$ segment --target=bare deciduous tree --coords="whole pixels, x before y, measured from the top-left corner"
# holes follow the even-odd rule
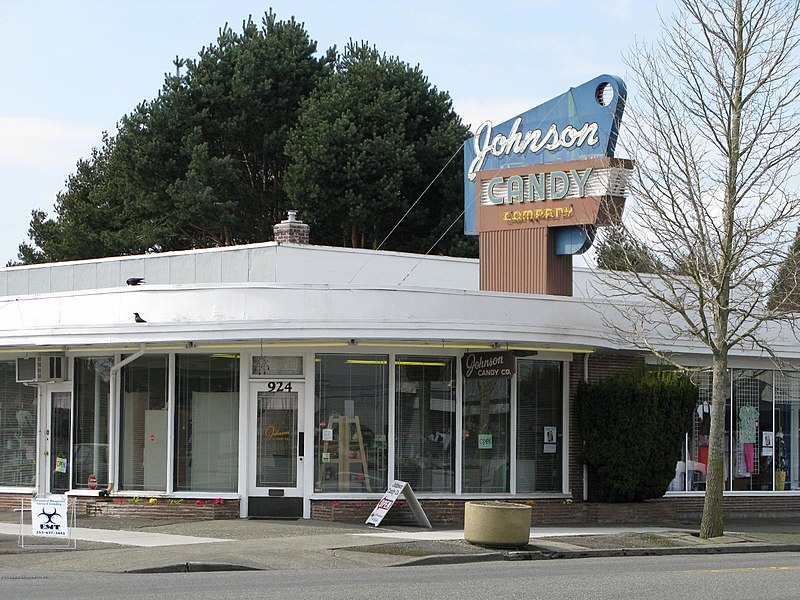
[[[626,60],[633,76],[632,101],[626,114],[629,152],[636,162],[626,216],[627,232],[649,248],[656,260],[653,274],[640,273],[635,270],[611,272],[607,275],[625,319],[626,338],[668,360],[679,362],[666,351],[679,346],[710,354],[713,379],[711,433],[701,537],[715,537],[723,534],[724,446],[725,407],[729,392],[728,360],[730,351],[743,347],[771,357],[770,342],[778,321],[786,315],[781,302],[768,302],[778,269],[788,255],[800,212],[800,201],[792,189],[795,162],[800,151],[800,87],[798,61],[798,24],[800,5],[796,0],[677,0],[678,13],[663,21],[663,36],[655,46],[639,44]]]

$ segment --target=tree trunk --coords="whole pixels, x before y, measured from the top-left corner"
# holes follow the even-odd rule
[[[728,340],[730,336],[731,274],[736,261],[733,248],[736,235],[736,209],[738,196],[741,137],[742,100],[745,77],[744,24],[741,0],[737,0],[734,10],[734,23],[735,57],[733,89],[730,98],[731,124],[727,136],[728,157],[725,196],[723,203],[719,269],[719,281],[713,317],[715,334],[714,340],[711,426],[709,438],[709,458],[703,516],[701,522],[700,537],[705,539],[723,535],[723,496],[725,484],[724,469],[724,453],[725,409],[730,393],[728,366]]]
[[[700,537],[706,539],[723,535],[723,494],[725,486],[724,459],[724,436],[726,420],[725,416],[727,400],[730,392],[727,356],[715,354],[712,367],[713,380],[712,385],[712,398],[711,421],[709,440],[709,456],[707,468],[706,487],[703,512],[700,529]]]

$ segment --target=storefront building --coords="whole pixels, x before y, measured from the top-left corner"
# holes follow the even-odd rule
[[[113,498],[212,503],[220,498],[241,516],[282,515],[329,517],[338,508],[354,518],[366,513],[393,479],[407,481],[426,505],[443,513],[470,498],[508,498],[557,503],[591,498],[580,457],[580,438],[571,403],[577,381],[602,377],[647,358],[615,342],[597,321],[596,298],[539,296],[480,291],[477,261],[273,243],[252,246],[0,269],[0,495],[9,505],[24,495],[65,493],[92,500],[108,488]],[[800,378],[742,354],[733,372],[729,434],[729,494],[795,494],[799,490]],[[702,495],[707,387],[701,386],[695,423],[668,496]],[[576,270],[577,289],[586,289],[593,274]],[[129,277],[144,277],[140,286],[125,285]],[[783,355],[796,354],[797,348],[787,345]]]
[[[393,480],[408,481],[433,522],[458,521],[463,501],[480,497],[533,502],[557,521],[568,507],[593,497],[581,456],[581,439],[573,405],[577,384],[652,360],[613,333],[598,315],[613,304],[598,273],[572,268],[572,256],[589,246],[594,226],[613,219],[602,199],[622,209],[625,177],[632,164],[612,158],[621,104],[607,100],[607,87],[624,100],[624,84],[604,75],[567,93],[569,107],[595,102],[608,117],[539,130],[522,118],[535,118],[537,109],[494,129],[482,127],[465,162],[467,225],[480,233],[481,261],[308,245],[308,228],[292,214],[275,228],[275,243],[0,269],[0,506],[17,507],[21,497],[66,493],[81,500],[91,515],[142,504],[168,511],[217,509],[224,516],[281,516],[363,520]],[[728,432],[728,495],[790,497],[800,492],[800,377],[773,369],[767,359],[734,349]],[[708,382],[701,381],[695,422],[667,498],[702,500],[706,462]],[[672,340],[668,349],[694,366],[710,363],[689,341]],[[788,362],[800,360],[800,342],[776,334],[773,350]],[[519,155],[552,149],[551,163],[533,155],[534,166],[519,166]],[[507,168],[497,162],[505,156],[515,164]]]
[[[588,346],[555,345],[561,326],[552,320],[550,336],[529,335],[528,312],[560,311],[547,297],[537,301],[477,291],[477,261],[270,243],[246,247],[2,269],[0,387],[0,494],[71,494],[93,496],[108,488],[116,497],[220,499],[241,502],[241,515],[270,514],[312,515],[312,500],[378,497],[393,478],[407,480],[421,497],[546,495],[568,497],[568,380],[571,362],[590,350]],[[124,284],[133,275],[145,280],[137,286]],[[442,287],[458,281],[460,289]]]

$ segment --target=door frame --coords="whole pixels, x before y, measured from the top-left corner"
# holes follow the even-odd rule
[[[248,469],[245,488],[248,499],[248,516],[300,518],[304,517],[304,507],[305,453],[305,399],[306,383],[303,378],[289,377],[276,377],[249,381],[247,405],[247,437]],[[289,392],[297,394],[296,424],[292,444],[295,459],[296,479],[294,486],[259,486],[257,482],[258,448],[260,437],[258,429],[258,411],[259,393],[282,393]]]
[[[39,386],[40,394],[40,433],[41,444],[37,458],[37,465],[36,488],[39,494],[47,496],[53,494],[51,487],[51,460],[53,427],[52,418],[52,396],[56,393],[70,393],[69,419],[67,469],[67,491],[71,490],[72,474],[73,430],[74,426],[74,403],[72,382],[66,382],[48,383]]]

